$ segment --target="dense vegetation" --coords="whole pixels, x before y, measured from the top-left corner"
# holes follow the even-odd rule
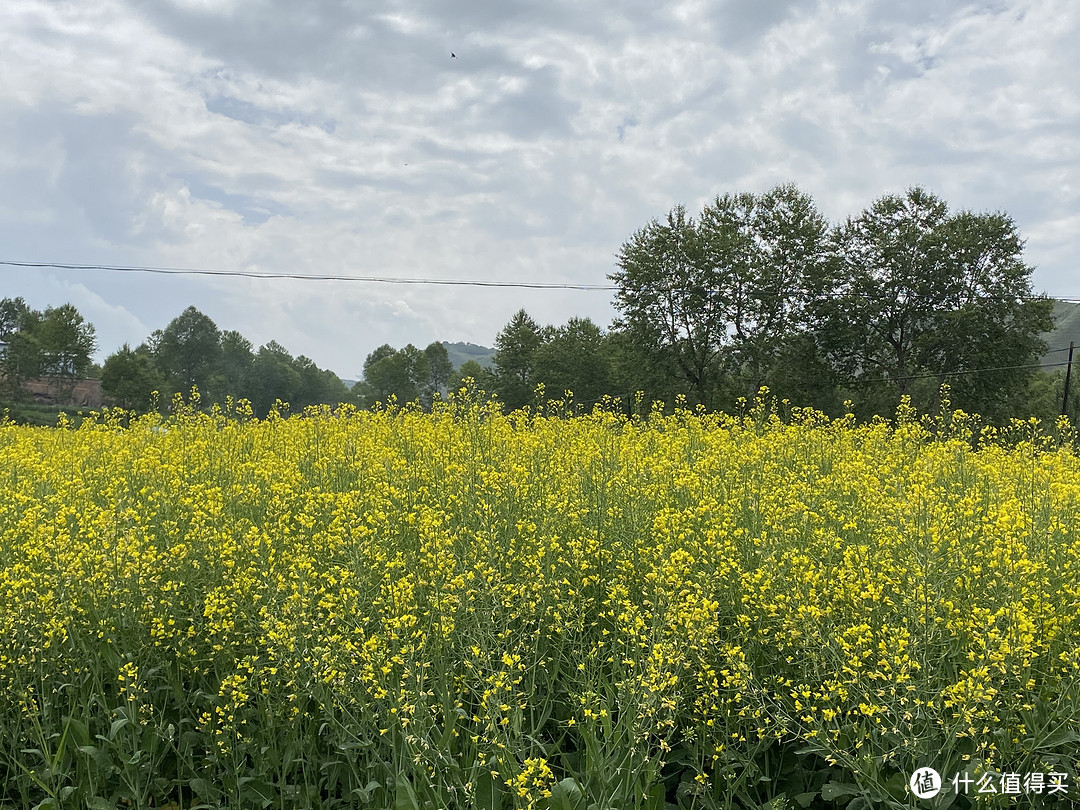
[[[50,431],[0,424],[0,807],[565,808],[572,810],[907,806],[907,776],[923,765],[997,784],[983,806],[1037,798],[1000,792],[1010,774],[1076,774],[1080,707],[1080,464],[1066,432],[1059,447],[1024,422],[974,435],[962,414],[924,423],[903,407],[894,426],[800,412],[787,422],[760,405],[741,418],[697,414],[505,416],[491,406],[465,402],[431,412],[341,409],[256,422],[246,411],[203,413],[181,406],[121,428],[119,413]]]

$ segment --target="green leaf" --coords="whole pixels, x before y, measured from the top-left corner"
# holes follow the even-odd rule
[[[116,805],[104,798],[100,797],[94,797],[87,800],[87,810],[116,810]]]
[[[1034,750],[1043,750],[1054,749],[1080,742],[1080,730],[1063,726],[1062,728],[1039,741],[1034,746]]]
[[[566,777],[555,785],[551,791],[551,795],[546,801],[546,807],[550,810],[579,810],[584,806],[585,800],[584,792],[576,780],[571,777]]]
[[[66,723],[70,730],[70,732],[77,745],[88,745],[90,741],[89,733],[87,725],[78,719],[72,718],[67,718]]]
[[[354,788],[351,793],[359,798],[365,803],[370,801],[374,793],[381,787],[381,783],[375,780],[371,780],[363,787]]]
[[[839,783],[831,781],[822,786],[821,793],[822,799],[826,801],[834,801],[838,798],[849,796],[857,796],[862,792],[856,785],[848,783]]]
[[[406,776],[403,774],[398,774],[395,785],[396,789],[395,810],[420,810],[419,803],[413,787]]]
[[[794,800],[801,808],[807,808],[818,794],[818,792],[808,792],[806,793],[801,793],[795,796]]]
[[[129,718],[125,717],[120,717],[112,722],[108,736],[108,741],[113,741],[120,730],[130,722]]]
[[[276,791],[273,786],[264,780],[251,777],[245,777],[238,780],[238,784],[241,789],[241,798],[259,805],[263,808],[267,808],[273,803]]]
[[[908,788],[908,780],[904,773],[894,773],[885,783],[885,789],[892,798],[902,802],[906,800]]]

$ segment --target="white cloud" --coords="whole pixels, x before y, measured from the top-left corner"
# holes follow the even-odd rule
[[[604,282],[622,239],[678,202],[696,208],[717,194],[795,181],[834,219],[855,213],[879,195],[922,183],[959,208],[1009,210],[1021,225],[1042,286],[1070,287],[1078,237],[1079,9],[1067,0],[1013,0],[993,5],[749,2],[603,5],[584,11],[571,4],[414,3],[367,15],[362,4],[308,6],[276,0],[249,3],[9,0],[0,10],[0,237],[13,258],[386,276]],[[381,342],[425,344],[438,337],[489,343],[521,305],[545,323],[585,313],[606,324],[613,312],[603,294],[214,279],[112,279],[100,274],[81,281],[105,319],[109,305],[133,314],[117,335],[143,324],[154,329],[192,303],[259,344],[273,339],[345,374],[355,374],[366,353]]]

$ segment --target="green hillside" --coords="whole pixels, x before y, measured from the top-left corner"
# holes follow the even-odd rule
[[[1054,306],[1053,317],[1055,325],[1053,330],[1045,334],[1044,338],[1048,345],[1049,350],[1042,360],[1042,364],[1047,365],[1067,362],[1069,352],[1053,350],[1067,348],[1072,340],[1076,345],[1078,350],[1074,354],[1074,360],[1080,360],[1080,303],[1056,301]],[[1052,372],[1063,367],[1058,365],[1047,369]]]
[[[465,362],[472,360],[487,368],[492,367],[495,353],[494,349],[469,343],[459,342],[453,343],[442,341],[448,352],[449,359],[456,370]]]

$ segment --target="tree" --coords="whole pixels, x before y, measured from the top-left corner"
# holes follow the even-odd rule
[[[727,340],[725,304],[721,291],[728,285],[723,268],[710,265],[696,224],[681,205],[672,210],[664,223],[654,220],[636,233],[622,246],[617,258],[618,270],[609,276],[618,286],[613,305],[621,314],[615,322],[616,328],[624,330],[644,355],[678,368],[699,402],[705,403],[715,362]]]
[[[430,408],[436,394],[443,394],[447,392],[450,379],[454,369],[445,345],[440,342],[433,342],[425,348],[424,353],[426,360],[427,375],[423,383],[421,393],[421,399],[425,408]]]
[[[495,392],[510,411],[520,408],[531,402],[536,381],[534,375],[534,353],[543,342],[540,327],[522,308],[511,319],[496,338],[496,351],[494,359]]]
[[[427,355],[412,344],[408,344],[399,351],[386,344],[369,354],[364,363],[364,381],[369,388],[369,405],[379,402],[387,403],[392,396],[400,405],[420,399],[421,391],[429,376]]]
[[[13,298],[5,298],[0,301],[0,341],[7,343],[14,334],[29,329],[33,321],[32,316],[33,312],[22,297]]]
[[[0,374],[5,394],[13,399],[19,399],[24,396],[23,383],[40,375],[42,361],[38,330],[41,319],[41,313],[31,309],[22,297],[12,299],[6,298],[0,301],[0,340],[4,345],[0,352]]]
[[[252,377],[252,406],[257,415],[266,416],[277,399],[292,406],[298,404],[298,398],[302,389],[302,379],[300,371],[296,368],[292,356],[281,344],[272,340],[260,348],[253,362]]]
[[[331,371],[320,369],[313,360],[301,355],[292,362],[300,377],[300,385],[296,400],[293,404],[298,410],[311,405],[328,404],[337,404],[348,399],[348,389],[336,374]]]
[[[46,309],[36,328],[38,344],[41,356],[41,373],[51,378],[63,401],[69,398],[77,380],[84,376],[91,366],[91,356],[97,347],[94,326],[86,321],[73,305],[67,304],[59,307]]]
[[[468,386],[467,381],[471,379],[476,389],[489,393],[493,392],[495,385],[495,379],[492,371],[475,360],[466,360],[454,374],[448,390],[455,393]]]
[[[621,313],[615,327],[627,333],[644,355],[677,368],[697,402],[706,405],[715,393],[720,375],[744,374],[751,394],[763,380],[779,343],[802,328],[807,297],[807,277],[821,261],[827,224],[810,197],[785,184],[762,194],[723,195],[705,207],[698,221],[686,215],[684,206],[675,206],[664,223],[655,220],[625,242],[617,257],[618,270],[609,277],[618,285],[614,304]]]
[[[785,343],[804,330],[809,291],[808,284],[823,263],[828,224],[810,197],[791,185],[780,185],[761,195],[745,194],[721,196],[703,210],[700,224],[709,262],[727,268],[726,315],[732,343],[727,370],[742,377],[744,387],[740,393],[752,397],[765,382]]]
[[[161,376],[147,350],[132,350],[126,342],[118,351],[107,358],[102,371],[102,390],[117,401],[120,406],[126,409],[148,410],[155,392],[160,390],[162,382]]]
[[[586,406],[594,404],[611,391],[612,375],[612,360],[606,349],[604,334],[600,328],[588,318],[570,318],[565,325],[550,330],[546,340],[535,351],[533,357],[535,380],[543,383],[549,396],[560,397],[567,391],[572,391],[576,402]]]
[[[220,368],[225,392],[235,398],[250,398],[255,355],[253,344],[236,330],[222,331],[220,338],[221,355]]]
[[[669,356],[643,346],[629,330],[614,328],[606,333],[604,352],[611,364],[611,393],[628,398],[631,403],[640,398],[640,406],[646,414],[654,402],[671,402],[680,394],[689,394],[687,379]],[[632,406],[628,402],[626,406],[629,410]]]
[[[92,365],[91,356],[96,349],[95,329],[72,304],[47,308],[44,313],[31,309],[21,297],[0,300],[0,340],[5,344],[0,357],[0,373],[3,377],[7,393],[14,398],[22,397],[24,383],[36,377],[45,376],[50,378],[61,399],[69,398],[77,380],[86,375]]]
[[[816,284],[817,338],[823,354],[840,375],[854,383],[879,379],[889,382],[887,389],[868,390],[863,401],[879,400],[873,410],[892,409],[896,395],[911,394],[923,409],[935,409],[940,384],[948,380],[953,389],[953,404],[999,418],[1027,388],[1030,370],[1015,367],[1035,364],[1044,347],[1039,334],[1052,328],[1050,301],[1033,296],[1030,279],[1032,268],[1022,261],[1023,244],[1011,219],[1003,214],[976,214],[965,212],[950,216],[945,202],[921,188],[912,188],[904,195],[887,195],[834,231],[832,257]],[[893,397],[882,398],[882,391],[892,391]],[[989,373],[978,369],[1004,369]]]
[[[216,323],[193,306],[189,306],[160,333],[150,337],[159,368],[171,389],[170,394],[177,391],[186,394],[194,385],[205,395],[212,396],[219,392],[211,390],[214,377],[219,374],[222,356],[221,335]]]

